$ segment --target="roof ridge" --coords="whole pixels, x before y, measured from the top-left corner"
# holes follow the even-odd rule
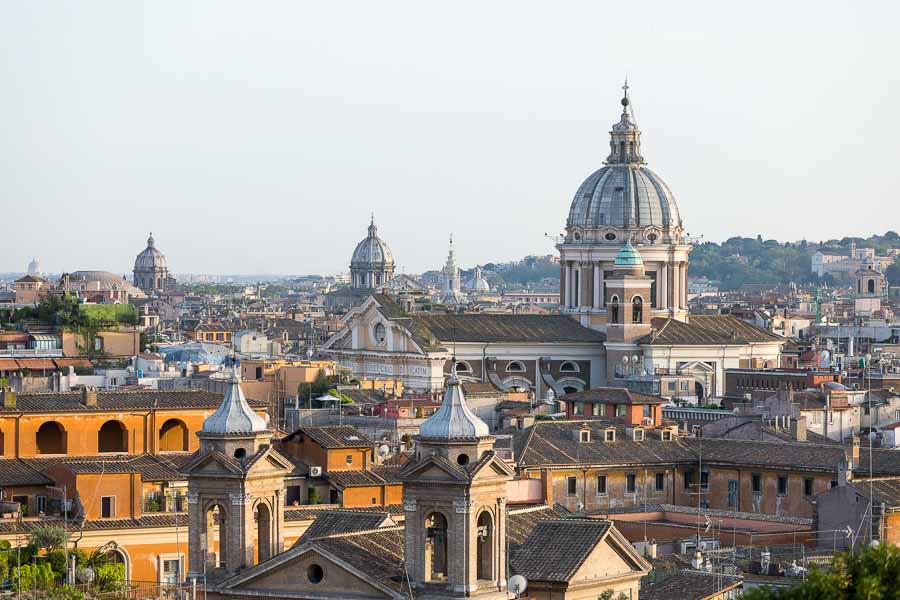
[[[319,536],[316,537],[313,541],[328,539],[352,537],[366,534],[383,532],[404,531],[406,526],[402,525],[397,525],[346,532],[341,532]]]

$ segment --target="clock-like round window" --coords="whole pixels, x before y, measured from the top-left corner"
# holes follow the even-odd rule
[[[605,239],[609,241],[612,241],[616,239],[616,237],[615,233],[610,232],[605,234]]]

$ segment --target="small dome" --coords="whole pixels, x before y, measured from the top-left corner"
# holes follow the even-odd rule
[[[373,220],[370,224],[367,237],[358,243],[353,253],[351,263],[351,268],[361,267],[364,268],[370,267],[379,268],[389,267],[393,269],[394,261],[392,253],[386,242],[378,236],[376,227]]]
[[[489,427],[467,406],[459,380],[456,376],[451,376],[448,381],[444,400],[440,408],[420,426],[420,438],[430,440],[450,440],[479,438],[490,435]]]
[[[235,368],[233,368],[230,375],[229,384],[222,403],[215,412],[204,421],[201,431],[203,433],[223,434],[236,433],[254,433],[268,431],[268,425],[265,419],[257,414],[248,404],[240,386],[240,379]]]
[[[643,261],[639,252],[628,242],[618,253],[615,259],[615,267],[629,268],[639,266],[643,266]]]
[[[147,241],[147,247],[141,253],[137,255],[134,266],[134,271],[152,271],[167,270],[167,262],[165,257],[159,250],[155,248],[155,241],[151,233]]]

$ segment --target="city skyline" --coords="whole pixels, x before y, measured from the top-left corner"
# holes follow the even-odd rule
[[[595,29],[597,23],[615,23],[620,9],[581,5],[547,14],[528,4],[485,6],[477,21],[416,6],[393,16],[359,5],[356,20],[343,20],[331,7],[261,7],[249,15],[228,4],[211,13],[194,3],[173,23],[165,10],[102,4],[53,10],[30,4],[7,8],[3,28],[5,91],[0,97],[9,124],[0,151],[0,192],[5,197],[7,233],[0,242],[3,271],[19,271],[36,255],[47,272],[98,268],[128,274],[148,232],[153,230],[173,272],[287,274],[344,272],[372,212],[400,267],[411,273],[440,268],[446,258],[448,234],[453,233],[459,262],[465,266],[557,252],[543,233],[558,234],[578,184],[601,165],[607,152],[607,133],[618,114],[621,82],[627,71],[648,165],[667,180],[680,204],[687,232],[715,242],[734,236],[820,240],[898,228],[889,193],[900,183],[890,159],[900,125],[891,110],[898,83],[880,75],[890,69],[889,19],[871,20],[863,9],[834,6],[811,15],[801,6],[772,5],[735,23],[729,14],[710,10],[702,27],[685,12],[660,3],[645,14],[641,30]],[[417,27],[440,18],[441,27]],[[850,209],[864,197],[866,210]],[[666,52],[666,67],[653,60]]]

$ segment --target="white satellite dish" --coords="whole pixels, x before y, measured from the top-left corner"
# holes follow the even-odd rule
[[[580,512],[585,508],[585,505],[580,501],[578,501],[575,506],[577,511]]]
[[[527,589],[527,580],[524,576],[520,575],[513,575],[508,581],[508,588],[510,592],[514,593],[517,598]]]
[[[390,449],[388,445],[384,444],[383,444],[379,447],[378,452],[379,456],[383,458],[386,456],[390,453]]]

